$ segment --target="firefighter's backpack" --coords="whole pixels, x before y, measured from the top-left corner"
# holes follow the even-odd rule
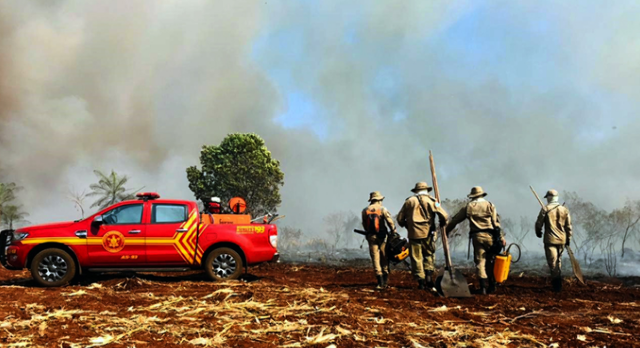
[[[382,207],[371,207],[366,209],[366,213],[367,217],[366,222],[366,228],[368,233],[371,234],[380,235],[385,234],[386,230],[383,225],[385,223],[382,221],[383,217],[383,212]]]

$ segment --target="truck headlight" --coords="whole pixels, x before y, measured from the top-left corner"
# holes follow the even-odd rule
[[[28,233],[22,232],[14,232],[13,235],[13,241],[20,241],[28,237],[29,235]]]
[[[269,240],[273,248],[277,249],[277,242],[278,236],[276,235],[271,235],[269,238]]]

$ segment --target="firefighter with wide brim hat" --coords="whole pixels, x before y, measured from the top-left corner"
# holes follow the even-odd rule
[[[476,272],[479,279],[481,294],[487,294],[495,291],[494,262],[495,256],[500,251],[495,249],[504,247],[506,243],[500,224],[499,218],[495,206],[490,202],[485,199],[487,193],[479,186],[474,186],[467,196],[470,200],[451,220],[446,229],[448,235],[455,229],[456,225],[467,219],[469,220],[469,235],[474,248],[474,262],[476,266]]]
[[[369,200],[369,204],[362,212],[362,224],[365,231],[367,232],[366,239],[368,243],[370,255],[375,272],[377,281],[377,289],[384,289],[387,287],[389,275],[389,264],[385,253],[387,237],[396,232],[396,228],[390,213],[382,204],[385,197],[378,191],[370,192]]]
[[[485,197],[488,195],[483,189],[482,187],[478,186],[472,188],[470,193],[466,196],[470,199],[484,198]]]
[[[445,210],[437,203],[435,198],[428,193],[433,189],[425,182],[417,182],[411,191],[415,194],[406,199],[397,217],[398,224],[407,229],[409,242],[412,273],[418,284],[418,289],[431,289],[434,287],[433,276],[435,269],[435,260],[436,242],[437,236],[435,219],[437,215],[440,225],[444,226],[447,222],[448,216]]]

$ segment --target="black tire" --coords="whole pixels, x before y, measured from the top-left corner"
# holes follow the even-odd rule
[[[38,285],[45,287],[59,287],[67,284],[76,276],[76,265],[71,255],[63,250],[56,248],[50,248],[40,252],[32,259],[30,270],[33,278]]]
[[[240,255],[234,249],[223,247],[214,250],[207,256],[204,267],[207,274],[211,279],[215,281],[236,279],[239,278],[243,271],[243,261]]]

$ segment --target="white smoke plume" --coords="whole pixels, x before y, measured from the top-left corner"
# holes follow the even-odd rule
[[[114,170],[132,176],[132,186],[158,191],[165,197],[192,199],[183,169],[196,163],[201,145],[219,143],[228,132],[256,132],[262,136],[285,172],[282,211],[288,223],[302,228],[308,233],[319,233],[323,216],[330,212],[362,209],[370,191],[381,190],[391,211],[396,213],[416,181],[429,180],[427,149],[434,150],[443,197],[463,198],[472,186],[482,185],[503,216],[536,215],[539,208],[527,188],[531,183],[541,192],[549,188],[577,192],[607,209],[621,206],[627,197],[639,198],[640,159],[635,150],[640,129],[640,54],[640,8],[633,2],[569,5],[546,2],[398,1],[375,3],[364,1],[281,2],[159,1],[15,1],[0,2],[0,167],[3,181],[15,181],[25,188],[21,195],[33,223],[78,218],[72,203],[64,198],[69,187],[81,190],[95,180],[92,169]],[[296,128],[278,120],[292,107],[291,94],[295,92],[311,101],[315,115],[296,115],[307,122]]]

